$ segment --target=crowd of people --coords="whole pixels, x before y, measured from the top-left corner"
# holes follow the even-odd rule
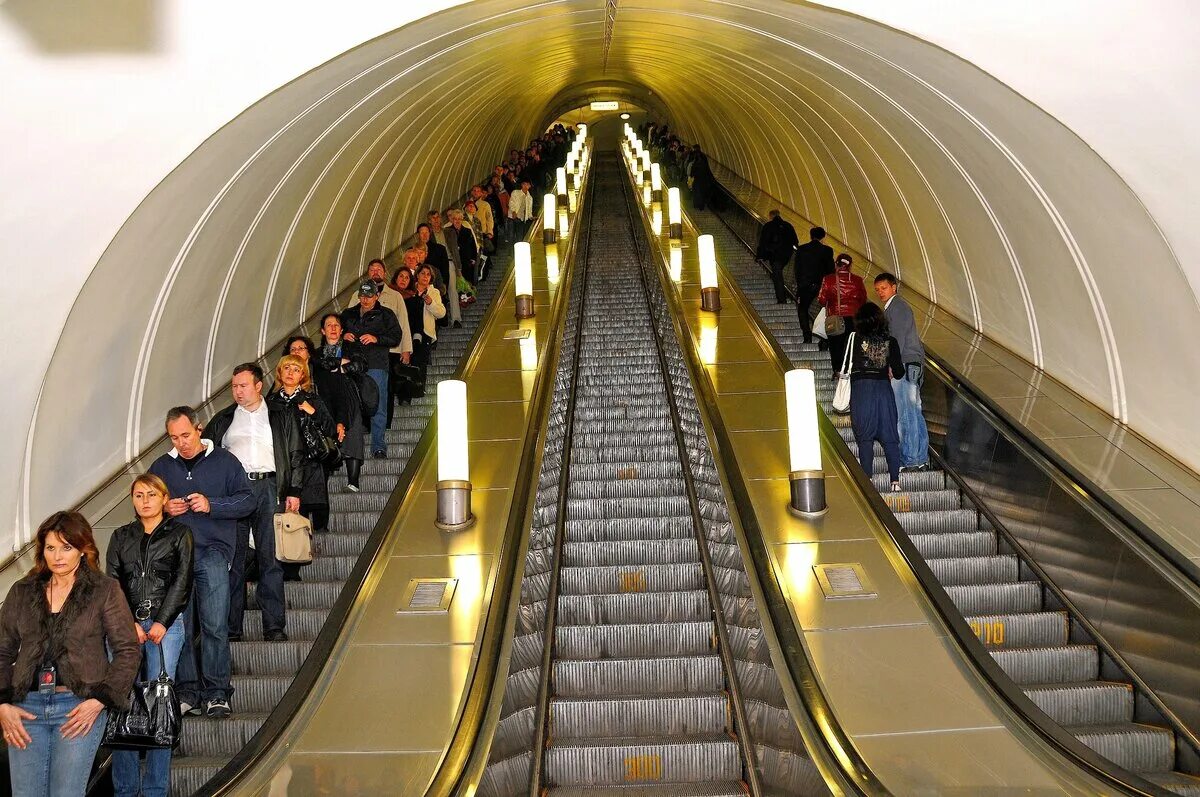
[[[426,373],[444,325],[461,326],[461,308],[469,304],[497,246],[526,238],[534,215],[533,193],[545,190],[570,150],[576,131],[557,124],[522,151],[515,150],[469,193],[461,208],[428,213],[391,276],[384,260],[371,260],[348,308],[324,315],[316,341],[297,334],[286,341],[270,380],[256,361],[235,366],[229,383],[233,402],[203,424],[192,406],[171,407],[164,418],[171,449],[132,482],[130,495],[134,519],[113,534],[102,563],[91,525],[79,512],[55,512],[40,525],[34,542],[34,568],[11,588],[0,611],[0,730],[7,745],[12,791],[25,797],[84,795],[109,710],[125,710],[137,674],[153,680],[163,668],[175,681],[182,713],[220,719],[232,715],[231,642],[243,638],[248,579],[254,579],[264,641],[287,641],[286,581],[300,579],[301,567],[276,558],[275,519],[281,512],[305,515],[315,532],[328,531],[330,474],[344,466],[347,491],[358,492],[364,459],[388,457],[386,434],[396,405],[424,395]],[[113,751],[113,785],[117,797],[167,795],[172,750],[145,751]]]

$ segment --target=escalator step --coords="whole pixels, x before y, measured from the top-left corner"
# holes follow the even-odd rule
[[[973,615],[964,618],[977,636],[986,646],[1000,648],[1006,647],[1067,646],[1069,631],[1069,620],[1066,611],[1055,611],[1012,615]]]
[[[675,479],[682,478],[683,470],[681,463],[676,459],[675,461],[661,461],[629,462],[619,466],[598,464],[578,465],[572,461],[571,478],[588,481],[625,478],[646,479]]]
[[[551,744],[546,751],[545,775],[550,785],[617,785],[641,782],[690,783],[737,782],[741,775],[741,763],[737,742],[726,734],[691,737],[677,737],[656,742],[623,738],[578,740],[565,744]]]
[[[1096,646],[1080,644],[1076,645],[1069,644],[1063,646],[1047,648],[1025,648],[995,649],[991,651],[993,657],[1017,684],[1024,685],[1079,682],[1098,679],[1099,670],[1099,654]]]
[[[1163,773],[1171,771],[1175,764],[1175,743],[1174,734],[1166,728],[1132,723],[1103,726],[1067,727],[1068,731],[1072,732],[1080,741],[1119,766],[1131,771],[1141,773]]]
[[[678,494],[647,498],[615,498],[583,499],[569,498],[567,502],[567,517],[573,519],[608,519],[652,517],[685,516],[691,511],[686,495]]]
[[[668,539],[683,540],[694,540],[693,522],[691,516],[682,517],[650,518],[623,518],[619,519],[567,520],[564,525],[564,541],[569,542],[595,542],[610,541],[615,542],[639,540],[664,540]]]
[[[951,510],[924,512],[920,511],[902,512],[895,515],[901,526],[908,534],[947,533],[959,533],[976,531],[980,528],[978,514],[975,509],[956,509]]]
[[[943,490],[946,485],[946,478],[944,472],[936,470],[906,472],[900,473],[900,481],[902,489],[907,491]],[[884,491],[890,489],[890,478],[886,471],[886,461],[883,469],[871,477],[873,485],[877,490]]]
[[[694,539],[671,539],[655,540],[652,545],[641,541],[572,542],[563,544],[563,565],[576,567],[637,564],[668,564],[700,561],[698,545]]]
[[[958,490],[928,490],[916,491],[908,490],[895,493],[885,490],[880,494],[892,513],[911,512],[946,511],[962,509],[962,502],[961,495]]]
[[[967,533],[927,534],[910,534],[910,540],[925,559],[959,557],[970,557],[995,555],[997,551],[997,540],[995,534],[991,532],[976,531]]]
[[[1037,705],[1057,722],[1063,725],[1084,726],[1133,722],[1134,698],[1132,686],[1127,683],[1098,681],[1093,682],[1025,687],[1024,691]]]
[[[291,640],[284,642],[260,642],[242,641],[230,643],[232,666],[232,673],[239,675],[276,675],[295,674],[299,669],[313,644],[311,640]]]
[[[688,591],[704,589],[705,583],[702,565],[698,563],[655,565],[631,565],[604,567],[563,567],[560,572],[560,588],[562,594],[610,594],[614,593]]]
[[[550,704],[551,721],[550,736],[558,740],[593,737],[634,737],[720,734],[729,728],[730,707],[727,696],[719,693],[705,695],[660,695],[631,697],[555,699]]]
[[[216,775],[218,771],[228,763],[230,757],[226,754],[210,757],[184,756],[178,750],[172,758],[170,770],[170,795],[189,795],[199,791],[201,787]]]
[[[592,595],[559,595],[557,621],[565,625],[622,624],[638,624],[660,622],[690,622],[707,620],[712,615],[708,592],[703,589],[689,592],[635,593]]]
[[[1143,775],[1145,779],[1161,787],[1184,797],[1200,797],[1200,777],[1190,775],[1178,772],[1169,772],[1165,773],[1147,773]]]
[[[245,745],[266,720],[268,715],[236,712],[226,719],[213,719],[203,716],[190,716],[184,719],[180,736],[180,743],[175,754],[181,759],[194,757],[205,758],[226,755],[231,747],[238,750]],[[175,764],[174,760],[171,766],[174,770]]]
[[[998,555],[993,556],[928,559],[927,563],[939,582],[945,586],[989,583],[999,581],[1016,581],[1019,576],[1019,561],[1015,555]]]
[[[1039,582],[1021,582],[958,585],[945,587],[947,593],[961,613],[968,614],[1003,614],[1041,611],[1042,606],[1042,588]]]
[[[561,697],[591,697],[601,695],[625,696],[644,694],[720,692],[725,684],[719,655],[701,656],[586,660],[555,660],[553,667],[553,685],[555,695]]]
[[[602,480],[586,480],[572,476],[568,489],[568,498],[589,500],[596,499],[676,497],[686,495],[686,487],[682,478],[645,479],[641,478],[620,478],[611,468],[606,478]]]
[[[545,793],[550,797],[746,797],[749,789],[741,782],[689,783],[658,783],[650,786],[628,785],[617,785],[605,787],[580,787],[576,786],[551,788]]]
[[[627,658],[637,656],[709,655],[714,649],[715,628],[712,621],[607,625],[568,625],[561,622],[555,627],[555,655],[560,659]]]

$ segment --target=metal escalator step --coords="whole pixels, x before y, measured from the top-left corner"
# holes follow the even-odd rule
[[[235,710],[230,717],[218,720],[201,716],[184,718],[177,754],[180,760],[191,757],[208,758],[224,758],[224,763],[246,744],[266,720],[267,714],[242,713]],[[231,700],[231,706],[236,699],[236,694]]]
[[[303,581],[285,583],[285,604],[287,609],[329,609],[336,600],[343,586],[343,581],[316,582]],[[256,584],[248,584],[247,608],[258,608],[255,597]]]
[[[748,797],[749,789],[743,782],[688,783],[659,783],[650,786],[628,785],[592,787],[555,787],[546,791],[547,797]]]
[[[169,794],[176,795],[190,795],[198,791],[206,783],[224,766],[228,763],[228,756],[214,757],[186,757],[181,755],[177,752],[172,758],[170,769],[170,785]]]
[[[645,479],[628,477],[622,478],[620,469],[612,470],[601,480],[585,480],[580,478],[573,472],[568,488],[568,497],[572,499],[592,500],[597,499],[675,497],[686,495],[686,485],[682,478]]]
[[[1070,727],[1066,728],[1082,742],[1107,759],[1128,770],[1139,773],[1164,773],[1173,770],[1175,759],[1175,735],[1168,729],[1156,726],[1130,723],[1103,726]]]
[[[708,620],[712,614],[708,591],[698,590],[689,592],[635,593],[592,595],[560,595],[558,601],[558,622],[567,625],[610,624],[639,624],[661,622],[683,622]]]
[[[234,675],[231,680],[234,691],[231,706],[240,713],[268,714],[276,707],[293,680],[293,673],[275,676],[261,675]]]
[[[886,488],[881,491],[881,496],[893,513],[940,511],[958,510],[962,508],[962,498],[958,490],[947,489],[914,491],[909,490],[893,493]]]
[[[994,649],[990,653],[1014,682],[1020,685],[1041,685],[1053,683],[1066,683],[1096,680],[1099,674],[1099,654],[1095,645],[1069,644],[1057,647]]]
[[[764,789],[764,797],[793,797],[797,795],[823,795],[828,793],[828,788],[818,767],[808,756],[805,751],[782,750],[769,745],[755,744],[755,752],[764,783],[773,785]]]
[[[676,439],[674,432],[645,430],[641,431],[617,432],[598,435],[591,439],[572,438],[572,457],[578,452],[610,448],[626,449],[644,452],[659,450],[667,450],[675,456]],[[656,389],[661,394],[663,388]]]
[[[1011,615],[971,615],[964,618],[977,636],[986,646],[1000,648],[1005,647],[1064,646],[1068,644],[1069,620],[1065,611],[1053,611]]]
[[[995,556],[939,558],[927,559],[927,564],[943,586],[992,583],[1002,581],[1016,581],[1019,577],[1019,561],[1015,555],[997,555]]]
[[[299,669],[313,644],[311,640],[291,641],[283,642],[258,642],[240,641],[230,643],[232,666],[232,673],[239,675],[278,675],[295,674]]]
[[[594,519],[685,516],[690,512],[690,505],[685,494],[651,497],[601,498],[587,499],[568,498],[566,510],[568,519]]]
[[[309,579],[315,581],[343,581],[347,579],[357,560],[357,555],[338,556],[334,555],[326,555],[322,549],[314,558],[311,563],[302,567],[300,573],[302,579]],[[319,546],[321,539],[317,538],[314,542]]]
[[[572,462],[571,475],[572,480],[596,481],[622,478],[639,480],[678,479],[682,478],[683,472],[682,464],[676,459],[675,461],[631,461],[621,465],[593,464],[582,465]]]
[[[577,464],[614,464],[619,465],[633,461],[651,461],[678,462],[678,453],[672,438],[672,449],[665,446],[619,446],[613,445],[595,448],[573,448],[571,454],[572,468]]]
[[[1025,693],[1056,722],[1063,725],[1082,726],[1128,723],[1133,721],[1134,697],[1132,686],[1127,683],[1099,681],[1093,682],[1041,685],[1024,687]]]
[[[553,664],[553,684],[555,697],[592,697],[600,695],[628,696],[641,694],[686,693],[708,693],[721,691],[724,687],[724,677],[720,658],[716,654],[703,656],[584,660],[556,660]]]
[[[331,493],[329,497],[329,506],[331,513],[366,511],[378,513],[382,511],[390,496],[391,492],[372,492],[362,491],[357,493],[351,492],[343,492]]]
[[[406,468],[408,458],[416,446],[402,446],[395,449],[389,446],[387,459],[368,459],[364,461],[362,468],[362,475],[389,475],[394,479]]]
[[[907,533],[913,534],[959,532],[971,532],[979,529],[978,513],[974,508],[925,512],[917,511],[896,513],[897,520]]]
[[[368,533],[330,532],[315,535],[314,542],[320,546],[323,555],[336,556],[352,556],[357,557],[362,551],[369,536]]]
[[[1013,582],[949,586],[944,589],[962,614],[1003,614],[1041,611],[1042,606],[1042,592],[1041,583],[1032,581],[1024,582]]]
[[[993,532],[976,531],[978,532],[950,533],[910,534],[910,540],[926,560],[933,558],[965,557],[994,555],[997,551],[997,538]]]
[[[715,693],[704,695],[696,694],[598,698],[593,697],[562,699],[556,698],[550,702],[551,737],[560,741],[566,739],[604,737],[634,737],[719,734],[726,731],[730,725],[730,707],[727,695]]]
[[[905,472],[900,474],[901,488],[906,491],[943,490],[947,484],[944,472],[935,470],[927,471]],[[882,469],[876,471],[876,475],[871,476],[873,485],[877,490],[884,491],[890,489],[890,478],[886,470],[886,460]]]
[[[290,639],[297,640],[312,640],[316,638],[328,615],[328,609],[324,608],[316,609],[298,609],[287,612],[287,631]],[[243,617],[243,640],[248,641],[262,641],[262,615],[258,610],[247,610]]]
[[[623,738],[574,740],[566,744],[551,744],[546,751],[545,774],[549,785],[588,786],[654,782],[671,783],[701,783],[718,781],[735,782],[741,777],[741,764],[736,740],[724,735],[677,737],[655,741]]]
[[[636,564],[667,564],[699,561],[698,543],[694,539],[671,539],[655,540],[652,544],[641,541],[564,542],[562,562],[566,566],[594,566]]]
[[[359,485],[362,492],[380,492],[390,494],[398,482],[397,476],[392,474],[364,474],[360,474]],[[345,492],[348,479],[343,469],[332,476],[329,481],[330,494]]]
[[[655,565],[629,565],[602,567],[563,567],[560,572],[560,587],[562,594],[605,594],[620,593],[688,591],[704,589],[705,583],[702,565],[698,562],[683,564]]]
[[[341,512],[331,515],[329,522],[329,528],[332,533],[345,533],[360,534],[372,532],[381,514],[377,511],[352,511],[350,512]]]
[[[693,522],[691,516],[684,516],[661,518],[633,518],[581,520],[569,519],[564,522],[564,542],[585,542],[681,539],[694,540]]]
[[[628,658],[636,656],[662,656],[707,655],[713,651],[716,630],[712,621],[600,625],[566,625],[560,621],[555,630],[555,654],[558,659]]]
[[[1168,772],[1164,773],[1148,773],[1142,774],[1143,778],[1173,793],[1187,797],[1200,797],[1200,777],[1193,776],[1179,772]]]

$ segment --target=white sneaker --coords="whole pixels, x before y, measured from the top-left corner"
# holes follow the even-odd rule
[[[891,482],[890,491],[894,493],[898,493],[902,491],[901,483],[897,481],[895,482]]]
[[[358,493],[360,490],[359,485],[349,484],[347,486],[347,490],[351,492]]]
[[[197,716],[203,714],[201,706],[193,705],[185,701],[181,701],[180,706],[182,716],[193,715]]]

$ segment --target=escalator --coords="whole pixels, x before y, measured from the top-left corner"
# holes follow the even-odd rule
[[[510,259],[497,251],[490,279],[478,285],[478,301],[463,309],[461,328],[442,327],[428,372],[425,397],[397,407],[387,437],[387,459],[368,459],[363,463],[358,494],[347,490],[344,470],[329,479],[330,509],[329,532],[316,536],[314,562],[301,570],[302,581],[285,583],[288,642],[263,642],[261,620],[254,598],[254,584],[249,584],[243,640],[231,642],[233,695],[230,702],[234,713],[228,718],[187,717],[171,769],[171,795],[193,795],[246,746],[287,692],[333,607],[429,421],[435,405],[436,383],[453,375],[497,288],[503,283]]]
[[[749,793],[828,794],[826,784],[806,752],[774,672],[687,372],[666,311],[646,270],[640,229],[632,227],[628,191],[614,154],[596,158],[590,224],[585,226],[559,363],[503,708],[478,795],[683,795],[737,797]]]
[[[871,481],[962,617],[999,666],[1044,713],[1097,754],[1159,788],[1179,794],[1200,795],[1200,779],[1176,769],[1191,751],[1180,750],[1175,729],[1151,721],[1133,682],[1109,658],[1058,597],[988,520],[987,513],[955,471],[947,470],[936,449],[931,470],[901,474],[901,493],[887,493],[890,481],[882,451],[877,445]],[[722,265],[735,280],[793,366],[815,370],[820,401],[854,456],[858,453],[849,417],[832,415],[832,370],[828,354],[804,342],[793,304],[776,304],[770,281],[741,240],[710,211],[693,216],[706,232],[713,233]],[[938,438],[939,418],[930,418],[931,439]]]

